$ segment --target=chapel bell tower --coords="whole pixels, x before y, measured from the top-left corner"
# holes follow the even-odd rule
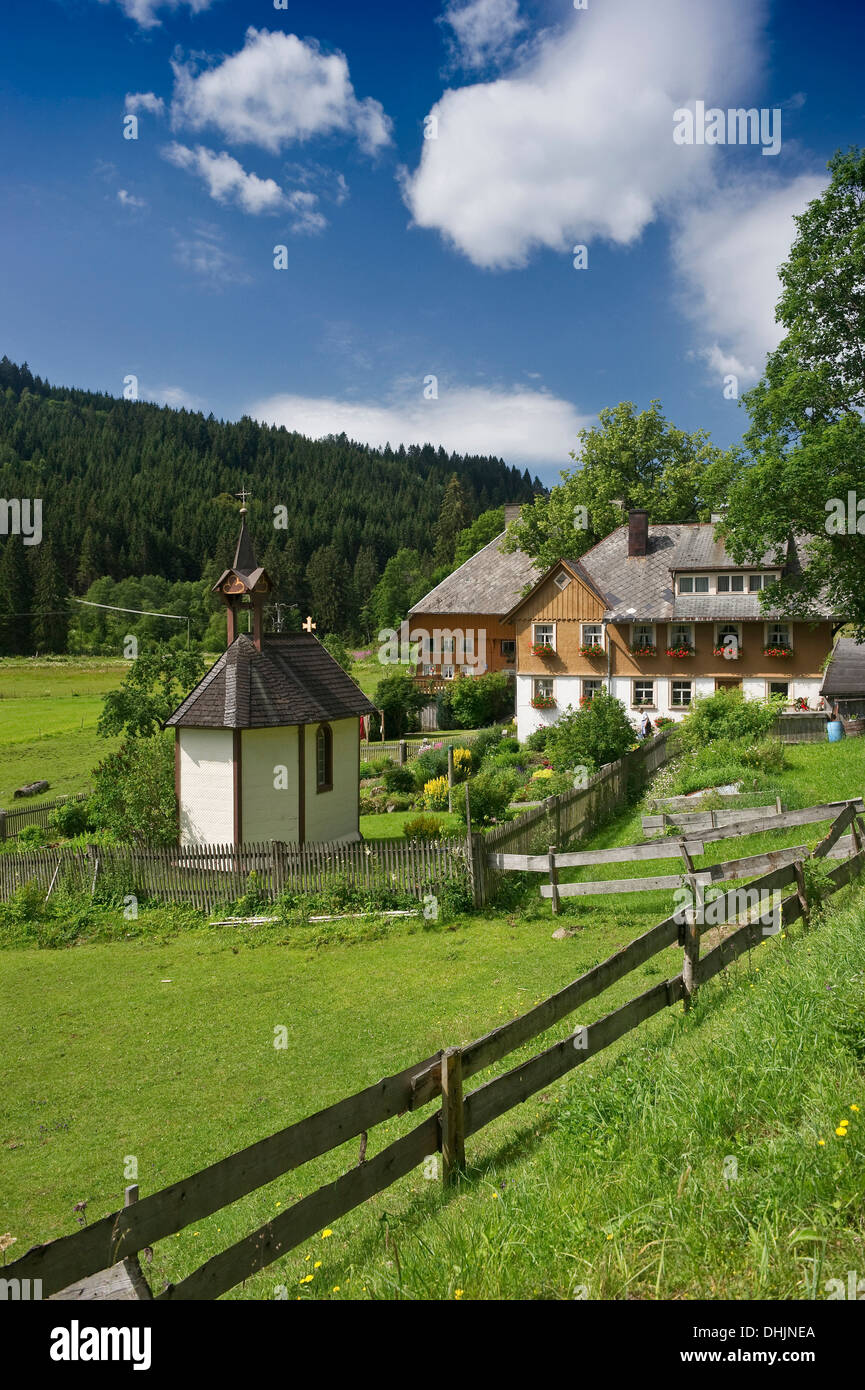
[[[246,503],[247,494],[245,490],[239,494],[243,504],[240,509],[241,525],[233,566],[224,572],[211,591],[219,595],[227,606],[227,645],[231,646],[240,633],[239,614],[245,610],[252,613],[252,629],[250,635],[257,649],[262,650],[262,606],[272,593],[272,583],[265,570],[257,565],[251,540],[246,523],[247,510]]]

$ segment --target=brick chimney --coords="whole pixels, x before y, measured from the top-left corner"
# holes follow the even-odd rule
[[[628,557],[647,555],[648,533],[648,512],[643,509],[631,509],[628,514]]]
[[[504,504],[504,523],[506,528],[519,519],[523,504]]]

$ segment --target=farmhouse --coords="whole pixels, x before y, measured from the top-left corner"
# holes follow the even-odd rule
[[[271,580],[255,560],[244,509],[234,563],[212,589],[227,603],[227,649],[165,723],[175,729],[175,776],[182,844],[359,840],[358,782],[360,747],[359,716],[375,712],[372,704],[310,631],[282,636],[263,635],[262,606],[272,591]],[[251,616],[251,634],[239,633],[239,615],[245,608]]]
[[[841,719],[846,732],[858,734],[865,730],[865,646],[848,637],[839,637],[826,668],[821,693],[835,716]]]
[[[791,704],[797,697],[819,705],[822,667],[839,620],[825,607],[819,609],[819,622],[794,622],[760,604],[760,591],[782,572],[767,553],[758,566],[738,566],[715,535],[713,523],[650,525],[645,510],[631,510],[627,524],[616,529],[576,561],[559,560],[501,620],[515,625],[517,648],[517,717],[519,739],[556,720],[567,707],[578,708],[604,687],[622,701],[636,725],[642,715],[682,718],[695,697],[734,686],[753,699],[781,693]],[[785,575],[802,567],[797,543],[789,541],[783,567]]]
[[[414,681],[433,697],[462,671],[469,675],[481,674],[486,670],[516,673],[516,632],[513,620],[505,618],[527,586],[539,578],[541,572],[522,551],[506,553],[501,548],[508,526],[519,516],[520,505],[505,505],[505,531],[466,561],[409,610],[413,638],[428,632],[431,643],[421,651]]]

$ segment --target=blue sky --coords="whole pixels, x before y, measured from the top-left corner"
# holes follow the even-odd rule
[[[731,443],[744,429],[744,411],[723,394],[727,376],[747,389],[777,338],[775,269],[791,244],[793,214],[819,193],[834,149],[865,141],[862,70],[865,6],[743,0],[591,0],[579,12],[570,0],[289,0],[282,9],[264,0],[4,0],[2,19],[2,351],[53,381],[119,393],[133,374],[142,398],[192,406],[231,419],[247,413],[316,435],[340,430],[377,444],[431,440],[466,452],[494,453],[553,482],[581,425],[624,398],[644,407],[656,396],[673,422]],[[781,109],[781,150],[764,156],[761,145],[676,144],[673,112],[704,106]],[[573,268],[576,244],[588,247],[588,268]],[[127,114],[137,117],[137,139],[123,138]],[[275,246],[285,246],[285,269],[274,269]]]

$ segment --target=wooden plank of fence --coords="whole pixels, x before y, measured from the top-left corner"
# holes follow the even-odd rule
[[[767,814],[762,808],[754,808],[758,814],[752,815],[746,810],[739,811],[695,813],[692,817],[676,816],[668,818],[669,823],[679,828],[699,829],[704,842],[737,837],[731,828],[742,825],[740,834],[744,836],[760,833],[765,830],[791,828],[835,818],[849,803],[845,801],[820,804],[779,814],[773,811]],[[717,817],[717,829],[701,822],[710,816]],[[853,803],[856,810],[861,812],[863,805],[861,798]],[[647,828],[645,823],[648,818],[643,818],[643,829]]]
[[[561,897],[588,896],[598,894],[610,894],[674,889],[682,885],[683,874],[652,877],[605,880],[597,880],[581,883],[567,883],[558,885],[558,892]],[[540,897],[547,898],[552,895],[552,888],[547,884],[541,884],[540,889]]]
[[[470,1136],[497,1117],[519,1104],[611,1044],[645,1020],[683,997],[683,982],[681,974],[674,979],[662,982],[594,1023],[583,1028],[527,1062],[492,1080],[469,1094],[465,1100],[466,1135]]]
[[[209,1215],[277,1177],[325,1153],[387,1119],[413,1106],[412,1082],[419,1073],[424,1074],[424,1096],[428,1099],[437,1094],[435,1075],[426,1075],[439,1059],[439,1054],[373,1085],[170,1186],[141,1199],[130,1208],[114,1212],[82,1230],[35,1247],[7,1267],[7,1272],[23,1277],[41,1277],[46,1296],[106,1267]]]
[[[695,811],[701,809],[700,804],[702,800],[717,795],[721,797],[723,804],[719,809],[725,809],[728,805],[735,810],[737,803],[747,800],[754,793],[718,793],[713,789],[709,789],[702,793],[656,798],[651,798],[651,804],[667,813],[678,810],[685,811],[690,807]],[[776,806],[777,811],[784,808]],[[751,809],[761,810],[759,806]]]
[[[834,820],[828,832],[820,841],[813,851],[813,857],[818,858],[825,857],[840,838],[843,833],[854,821],[856,814],[856,805],[854,801],[850,801]]]
[[[168,1301],[214,1299],[279,1258],[313,1234],[408,1174],[439,1147],[439,1117],[434,1113],[406,1135],[394,1142],[372,1159],[364,1161],[339,1178],[291,1206],[253,1233],[212,1258],[176,1285],[171,1285],[156,1297]]]
[[[679,842],[671,839],[624,846],[616,846],[598,850],[565,852],[556,854],[556,867],[560,869],[587,866],[600,863],[611,863],[678,858],[680,854]],[[504,853],[487,855],[489,866],[504,870],[516,870],[526,872],[549,872],[549,855],[521,855]],[[693,855],[703,855],[704,849],[702,840],[694,839],[687,843],[688,851]]]

